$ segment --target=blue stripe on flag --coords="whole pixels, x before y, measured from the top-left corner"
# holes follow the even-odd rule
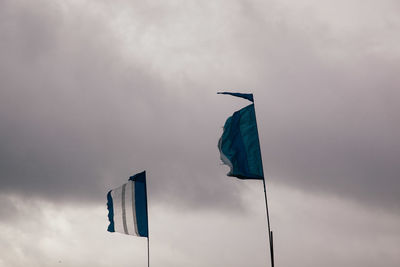
[[[145,171],[138,173],[130,177],[128,180],[135,181],[138,179],[142,181],[145,181],[146,173]]]
[[[107,231],[111,232],[115,232],[114,223],[114,218],[113,201],[111,195],[111,190],[110,190],[107,195],[107,208],[109,212],[108,214],[108,218],[110,223],[108,227]]]
[[[145,172],[143,172],[135,175],[129,178],[131,179],[128,180],[133,180],[135,183],[135,200],[136,216],[137,222],[138,234],[143,237],[148,237],[148,223],[147,204],[147,200],[146,179]]]

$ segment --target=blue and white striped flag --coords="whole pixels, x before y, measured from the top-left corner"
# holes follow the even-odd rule
[[[144,171],[129,178],[128,182],[119,187],[109,191],[107,197],[108,218],[110,223],[107,230],[110,232],[116,232],[143,237],[148,237],[148,224],[147,201],[146,178],[145,171]]]

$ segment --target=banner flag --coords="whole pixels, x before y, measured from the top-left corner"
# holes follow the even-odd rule
[[[264,179],[263,169],[261,155],[257,125],[255,114],[254,104],[251,104],[235,112],[232,116],[227,119],[223,128],[223,133],[218,143],[218,147],[220,152],[220,156],[223,163],[229,166],[231,171],[226,175],[244,179]],[[253,100],[253,94],[227,93],[223,93],[245,98],[251,101]],[[243,97],[244,94],[247,97]]]

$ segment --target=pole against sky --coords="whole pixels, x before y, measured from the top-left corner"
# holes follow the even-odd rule
[[[153,266],[267,266],[264,207],[261,181],[242,181],[224,176],[228,169],[219,165],[218,141],[226,118],[246,104],[246,100],[218,97],[216,91],[253,92],[257,102],[257,119],[274,236],[275,260],[277,266],[399,266],[400,260],[400,180],[399,71],[400,67],[399,2],[394,0],[372,1],[349,0],[345,1],[288,0],[272,1],[120,1],[2,0],[0,4],[0,201],[0,267],[28,266],[146,266],[146,241],[108,233],[105,195],[109,188],[116,188],[132,174],[144,169],[148,170],[147,183]]]

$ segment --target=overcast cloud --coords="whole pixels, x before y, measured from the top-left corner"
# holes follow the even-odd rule
[[[145,264],[144,240],[106,233],[105,193],[123,182],[136,172],[147,169],[151,222],[154,239],[154,266],[266,266],[267,259],[262,185],[256,181],[241,181],[224,176],[228,167],[221,166],[216,145],[226,118],[247,103],[243,100],[217,95],[219,90],[254,92],[273,226],[276,236],[277,266],[398,266],[400,241],[400,142],[399,100],[400,38],[400,4],[396,1],[291,1],[153,1],[52,1],[0,0],[0,199],[3,204],[0,210],[0,266],[53,266],[60,261],[66,266],[123,266]],[[139,258],[122,253],[129,245]],[[107,247],[107,242],[114,242],[115,251]]]

